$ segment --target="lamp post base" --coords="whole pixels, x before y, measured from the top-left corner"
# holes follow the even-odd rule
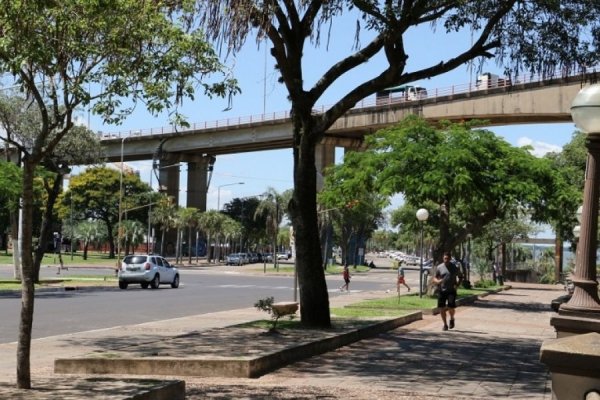
[[[600,333],[600,313],[594,317],[593,315],[578,314],[574,313],[565,314],[561,314],[553,316],[550,321],[550,325],[553,326],[556,332],[556,337],[561,338],[575,335],[579,335],[593,332]]]
[[[598,282],[596,281],[578,278],[577,277],[572,280],[575,287],[572,297],[568,303],[562,305],[559,310],[559,313],[570,314],[568,313],[587,314],[592,315],[597,314],[600,318],[600,300],[598,296]]]

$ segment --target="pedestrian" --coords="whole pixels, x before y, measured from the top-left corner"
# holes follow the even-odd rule
[[[499,285],[503,285],[504,281],[503,280],[502,268],[501,267],[498,263],[494,263],[493,268],[494,266],[495,279],[495,283],[497,283]]]
[[[407,284],[405,280],[404,272],[404,268],[402,267],[402,263],[401,261],[398,268],[397,285],[397,292],[400,293],[400,285],[404,285],[407,289],[409,293],[410,292],[410,288]]]
[[[350,275],[349,271],[348,264],[345,264],[342,273],[345,284],[340,287],[340,291],[343,291],[344,289],[349,292]]]
[[[443,255],[443,262],[437,266],[435,274],[432,280],[434,284],[438,285],[438,299],[437,303],[443,323],[443,330],[446,331],[455,327],[455,313],[457,289],[461,283],[463,278],[461,271],[451,260],[451,253],[446,251]],[[447,321],[447,312],[450,316],[449,325]]]

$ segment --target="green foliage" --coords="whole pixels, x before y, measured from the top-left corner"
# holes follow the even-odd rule
[[[563,240],[573,241],[574,237],[572,231],[574,226],[578,225],[575,214],[578,207],[582,202],[583,187],[585,179],[585,174],[587,155],[587,150],[585,144],[587,135],[582,132],[575,132],[570,142],[564,145],[561,153],[551,153],[545,156],[552,162],[557,175],[564,183],[564,184],[552,203],[549,203],[545,211],[557,234]]]
[[[496,284],[493,280],[485,279],[480,279],[480,280],[474,283],[473,286],[476,288],[490,288],[496,286]]]
[[[472,268],[476,271],[479,276],[479,281],[484,282],[489,280],[488,278],[490,275],[491,270],[491,266],[490,262],[485,260],[483,260],[472,263]],[[478,287],[476,282],[475,287]]]
[[[22,189],[21,184],[21,171],[17,165],[11,162],[0,161],[0,203],[3,205],[0,209],[0,216],[6,217],[8,210],[15,210],[17,207],[20,194]]]
[[[516,211],[524,208],[531,211],[544,207],[553,194],[557,184],[549,160],[538,159],[521,148],[515,148],[488,130],[471,128],[472,123],[446,123],[436,126],[412,115],[396,126],[381,130],[367,137],[368,151],[355,156],[363,158],[359,165],[383,172],[377,174],[375,185],[381,193],[402,193],[407,203],[412,206],[411,214],[406,212],[404,219],[413,232],[416,221],[412,211],[427,204],[430,215],[427,224],[437,228],[437,242],[434,247],[436,255],[442,251],[450,251],[466,239],[467,234],[479,235],[488,223],[514,215]]]
[[[213,239],[217,239],[217,244],[220,244],[223,239],[227,239],[241,235],[242,229],[241,224],[226,215],[215,210],[210,210],[200,214],[198,223],[199,229],[207,236],[207,243],[212,243]],[[221,254],[216,254],[216,259],[221,258]],[[217,246],[215,250],[219,251],[222,246]],[[211,255],[207,253],[207,258],[211,260]]]
[[[332,224],[337,242],[341,246],[343,260],[354,260],[355,256],[349,253],[351,240],[362,244],[369,239],[383,218],[383,208],[389,204],[389,198],[373,190],[375,171],[372,176],[368,171],[361,169],[359,165],[360,159],[355,153],[347,153],[344,163],[328,168],[325,175],[324,187],[318,196],[320,225]]]
[[[135,220],[143,223],[147,222],[147,205],[150,198],[151,188],[145,183],[141,181],[138,175],[130,171],[124,171],[121,184],[121,172],[115,169],[106,167],[93,167],[87,169],[80,174],[72,177],[68,191],[61,196],[58,208],[59,216],[63,219],[70,218],[71,209],[75,210],[75,220],[96,220],[103,221],[107,229],[108,240],[112,244],[119,219],[119,204],[121,200],[122,220]],[[119,194],[122,185],[122,196]]]

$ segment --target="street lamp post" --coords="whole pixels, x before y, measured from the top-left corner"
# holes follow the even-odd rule
[[[417,220],[420,222],[420,258],[419,281],[419,296],[421,299],[423,292],[423,235],[423,223],[428,219],[429,215],[428,211],[422,207],[421,209],[417,210],[416,215]]]
[[[117,263],[115,273],[118,273],[120,267],[120,256],[121,244],[120,246],[122,229],[121,223],[122,215],[122,209],[123,187],[123,178],[124,156],[124,142],[128,137],[124,136],[121,141],[120,158],[120,170],[119,193],[118,216],[117,244]]]
[[[217,207],[217,211],[220,211],[220,191],[221,187],[236,185],[241,185],[245,183],[243,182],[236,182],[227,184],[219,185],[218,188],[218,196]]]
[[[74,236],[73,215],[73,203],[72,198],[73,194],[71,190],[70,195],[70,226],[71,230],[70,241],[70,251],[71,261],[72,261],[74,257],[73,252],[74,254],[74,249],[73,244],[74,240]]]
[[[580,91],[573,101],[571,109],[572,118],[578,128],[588,134],[586,145],[588,151],[583,201],[581,212],[581,224],[575,271],[573,281],[575,288],[571,299],[560,307],[560,314],[587,318],[600,319],[600,300],[598,296],[598,284],[596,274],[596,263],[598,220],[598,211],[600,171],[598,163],[600,162],[600,84],[585,87]]]

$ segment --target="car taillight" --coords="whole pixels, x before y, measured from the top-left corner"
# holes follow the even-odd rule
[[[145,271],[146,270],[150,270],[151,268],[151,264],[147,262],[144,264]]]

